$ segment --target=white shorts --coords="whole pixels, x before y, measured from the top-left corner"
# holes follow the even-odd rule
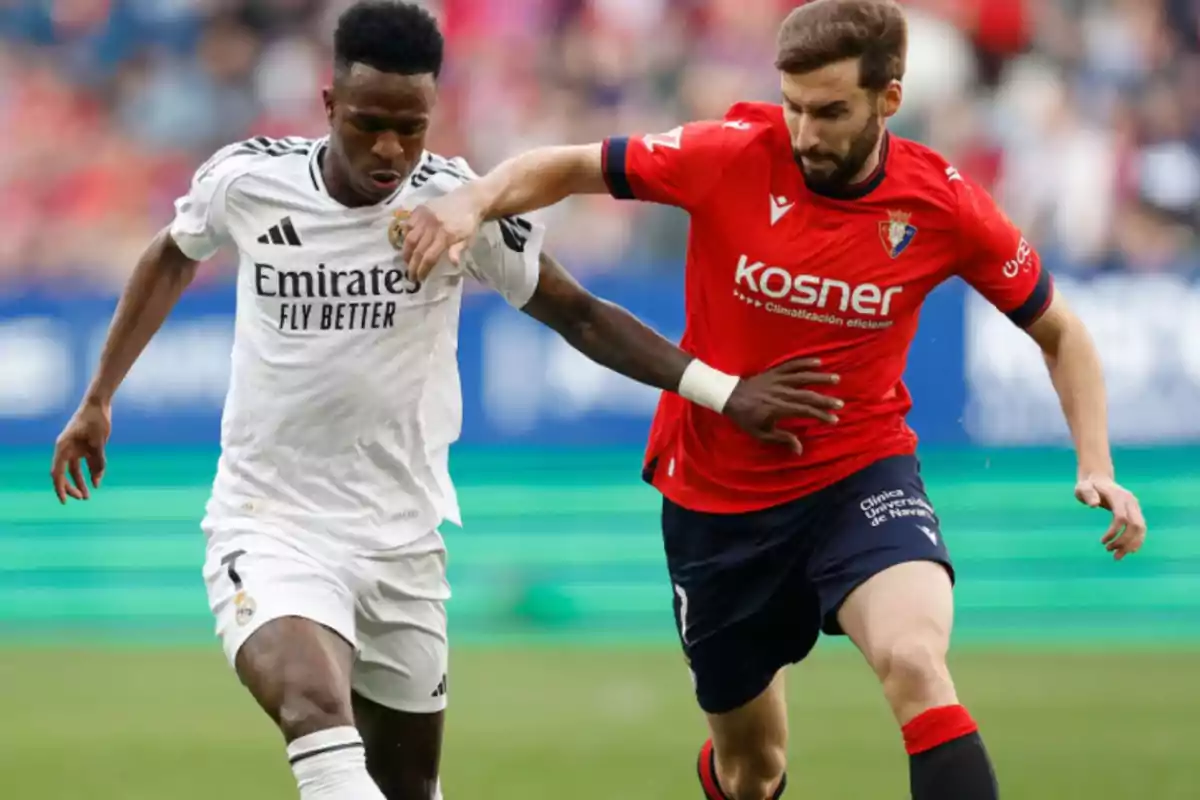
[[[397,550],[366,554],[341,548],[334,541],[324,544],[309,537],[299,540],[280,531],[244,526],[210,526],[204,574],[210,607],[216,619],[216,630],[231,666],[241,646],[265,623],[288,615],[309,619],[335,631],[356,649],[351,685],[355,692],[383,706],[405,712],[432,713],[446,708],[448,648],[445,602],[451,594],[446,577],[446,550],[437,530]]]

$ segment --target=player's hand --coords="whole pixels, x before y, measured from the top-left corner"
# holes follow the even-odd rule
[[[761,441],[786,445],[797,453],[802,452],[802,446],[795,434],[777,428],[778,421],[788,418],[808,417],[832,424],[839,420],[834,412],[844,407],[841,400],[825,395],[806,387],[836,385],[839,381],[839,375],[816,372],[820,365],[820,359],[809,358],[789,361],[757,375],[740,380],[724,407],[724,414],[753,436]]]
[[[1092,508],[1101,508],[1111,511],[1113,516],[1111,524],[1101,540],[1107,551],[1113,553],[1116,561],[1136,552],[1142,547],[1147,531],[1146,522],[1136,496],[1108,477],[1084,477],[1075,486],[1075,496],[1080,502]]]
[[[74,414],[56,441],[51,471],[51,476],[56,494],[61,502],[65,504],[68,497],[80,500],[90,499],[89,485],[83,478],[81,462],[86,462],[90,476],[92,488],[99,488],[105,469],[105,446],[111,431],[111,409],[109,405],[84,403]]]
[[[403,239],[401,251],[412,278],[422,282],[445,254],[453,264],[459,265],[462,250],[478,231],[482,223],[482,214],[468,191],[459,190],[435,199],[414,209],[401,224]]]

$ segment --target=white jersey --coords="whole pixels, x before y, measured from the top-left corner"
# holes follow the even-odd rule
[[[327,194],[320,167],[327,140],[257,138],[225,147],[197,171],[187,195],[178,200],[170,233],[182,252],[197,261],[211,257],[221,245],[232,244],[239,254],[231,380],[222,419],[221,454],[204,527],[254,521],[341,540],[355,549],[388,550],[426,535],[445,519],[461,525],[456,495],[448,470],[448,449],[460,434],[462,407],[456,351],[464,275],[496,288],[515,308],[527,304],[537,286],[543,228],[518,217],[486,224],[457,269],[443,261],[423,283],[413,281],[387,233],[397,211],[413,208],[475,177],[464,161],[426,153],[408,180],[387,200],[371,207],[347,208]]]

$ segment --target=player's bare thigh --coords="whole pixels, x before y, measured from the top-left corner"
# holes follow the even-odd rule
[[[838,611],[838,623],[863,654],[881,682],[886,696],[901,726],[929,708],[957,704],[957,697],[946,662],[954,616],[952,582],[944,566],[932,561],[910,561],[893,566],[873,576],[851,592]]]
[[[785,771],[788,734],[784,670],[780,670],[766,689],[754,699],[730,712],[707,715],[715,749],[718,780],[722,789],[732,797],[769,797],[776,789]]]
[[[289,742],[314,732],[354,724],[350,689],[351,671],[354,655],[352,646],[337,633],[312,620],[293,616],[284,616],[265,623],[249,637],[237,652],[234,665],[239,678],[266,713],[273,719]]]

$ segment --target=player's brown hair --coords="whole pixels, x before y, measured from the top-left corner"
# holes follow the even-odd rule
[[[776,66],[780,71],[793,74],[809,72],[839,61],[854,58],[859,59],[861,72],[860,85],[868,90],[882,91],[894,80],[901,80],[904,76],[908,40],[907,23],[903,11],[894,0],[813,0],[795,8],[785,19],[778,32]]]

